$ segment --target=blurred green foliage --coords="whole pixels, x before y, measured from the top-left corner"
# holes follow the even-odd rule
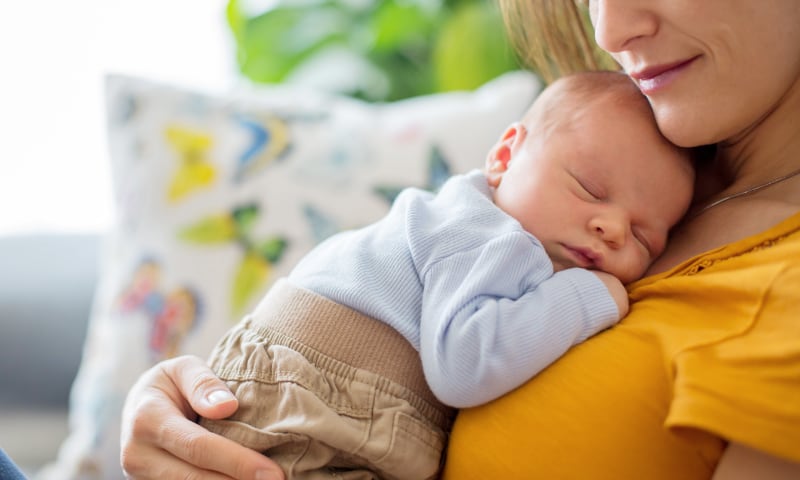
[[[342,65],[347,81],[331,81],[330,90],[371,101],[390,101],[425,94],[453,90],[473,89],[505,72],[521,68],[511,47],[495,0],[274,0],[228,0],[227,19],[236,43],[238,65],[244,76],[257,83],[275,83],[293,81],[301,70],[308,74],[309,66],[324,55],[334,50],[356,61],[362,68]],[[327,74],[323,67],[311,74],[322,78]]]

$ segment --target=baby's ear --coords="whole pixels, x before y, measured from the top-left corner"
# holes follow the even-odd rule
[[[508,127],[488,153],[485,166],[485,173],[489,182],[490,186],[495,187],[499,185],[503,175],[507,170],[513,154],[514,148],[520,140],[524,137],[525,131],[523,126],[519,123],[514,123]]]

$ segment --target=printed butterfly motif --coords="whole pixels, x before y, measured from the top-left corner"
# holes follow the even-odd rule
[[[333,235],[341,230],[332,218],[313,205],[309,204],[305,204],[302,209],[303,213],[311,228],[313,238],[315,243],[318,243]]]
[[[110,123],[115,126],[121,126],[127,124],[135,117],[139,107],[138,99],[133,95],[129,93],[120,93],[114,98],[109,117]]]
[[[437,191],[446,181],[451,175],[451,171],[450,166],[438,147],[434,145],[431,149],[428,160],[428,167],[426,184],[420,187],[429,191]],[[374,193],[382,197],[391,205],[403,189],[409,187],[408,185],[404,186],[392,185],[380,185],[373,188]]]
[[[288,244],[286,238],[274,236],[261,240],[254,239],[253,228],[260,214],[258,205],[249,204],[234,208],[228,212],[207,216],[179,231],[179,238],[184,241],[201,245],[219,245],[232,243],[242,248],[242,259],[234,275],[230,296],[230,301],[234,316],[238,317],[252,300],[253,296],[262,292],[271,275],[272,267],[280,261]]]
[[[178,354],[183,340],[196,324],[200,316],[200,310],[198,298],[190,288],[180,287],[170,291],[165,291],[160,284],[161,267],[155,260],[143,260],[134,273],[128,286],[119,296],[117,302],[117,310],[122,313],[142,312],[151,320],[149,348],[154,361],[172,357]]]
[[[237,115],[236,122],[249,133],[249,141],[246,148],[238,157],[234,176],[235,181],[240,182],[258,173],[274,161],[284,158],[291,148],[288,122],[284,119],[276,116],[268,116],[257,119]]]
[[[167,194],[168,201],[176,202],[200,189],[209,187],[214,181],[217,175],[215,166],[209,160],[208,153],[214,143],[211,135],[205,132],[177,125],[170,125],[165,128],[164,133],[167,142],[178,156],[178,168],[170,184]]]

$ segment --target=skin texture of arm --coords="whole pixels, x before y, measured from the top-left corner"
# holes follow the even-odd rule
[[[751,479],[770,480],[788,480],[800,478],[800,464],[779,458],[737,443],[732,443],[726,449],[711,480],[747,480]]]
[[[268,480],[283,480],[284,476],[279,467],[263,455],[207,431],[195,423],[198,413],[209,418],[225,418],[236,410],[238,403],[222,381],[217,378],[201,358],[190,356],[183,356],[159,363],[141,376],[128,395],[123,413],[121,441],[121,463],[127,477],[134,480],[157,479],[161,480],[199,478],[207,479]]]

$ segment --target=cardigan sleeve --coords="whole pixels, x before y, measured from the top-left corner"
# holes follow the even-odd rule
[[[478,405],[498,397],[522,384],[554,361],[572,346],[618,321],[618,310],[607,289],[595,274],[583,269],[569,269],[553,274],[550,261],[538,241],[522,231],[499,236],[478,247],[447,256],[429,267],[424,274],[424,290],[421,315],[420,350],[426,378],[433,392],[444,403],[460,408]]]

